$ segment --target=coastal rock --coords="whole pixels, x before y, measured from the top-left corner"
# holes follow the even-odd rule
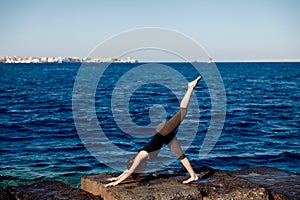
[[[300,174],[291,173],[281,170],[269,167],[258,167],[256,168],[251,168],[242,170],[238,170],[230,172],[231,175],[243,178],[253,183],[261,186],[267,189],[270,193],[273,199],[283,200],[290,199],[300,199]]]
[[[16,200],[16,199],[8,190],[1,188],[0,189],[0,200]]]
[[[250,182],[242,178],[232,176],[226,172],[221,171],[217,171],[210,176],[202,178],[202,182],[196,183],[198,190],[202,193],[205,198],[203,199],[208,199],[215,200],[213,199],[236,200],[247,200],[251,199],[260,200],[270,200],[269,195],[265,188],[261,187]]]
[[[142,181],[140,184],[137,184],[131,177],[122,184],[111,188],[105,188],[103,184],[107,183],[106,179],[112,176],[105,174],[102,175],[98,175],[83,177],[81,181],[81,188],[95,195],[99,195],[105,200],[137,199],[141,200],[146,199],[182,199],[182,200],[189,199],[196,199],[200,198],[196,187],[192,187],[188,185],[183,185],[173,177],[160,177],[154,178],[148,174],[144,174],[140,177]]]
[[[180,199],[185,200],[198,199],[213,200],[217,199],[230,200],[247,200],[251,199],[260,200],[278,200],[287,199],[291,200],[298,199],[299,197],[297,192],[299,183],[298,179],[300,175],[292,175],[296,177],[294,182],[296,186],[290,185],[288,179],[282,180],[277,191],[276,186],[272,188],[268,187],[261,181],[254,182],[241,176],[256,170],[260,170],[264,168],[254,168],[250,170],[242,170],[230,172],[224,171],[219,171],[206,167],[196,167],[195,169],[196,173],[200,174],[201,179],[188,185],[180,183],[188,177],[182,175],[186,173],[184,169],[176,169],[161,171],[154,174],[142,174],[140,177],[140,182],[138,185],[132,178],[126,179],[123,183],[111,188],[105,188],[104,184],[108,183],[107,178],[119,175],[117,174],[105,174],[83,177],[81,180],[81,188],[93,194],[101,196],[104,200],[137,199],[159,199],[163,200],[174,199]],[[264,173],[266,177],[275,172],[277,170],[273,168],[265,168]],[[281,185],[291,188],[289,194],[285,193],[284,189],[281,189]]]
[[[181,175],[186,173],[184,169],[175,169],[157,172],[155,175],[149,174],[142,174],[140,183],[138,185],[131,177],[120,185],[110,188],[105,188],[103,184],[107,183],[107,178],[119,175],[117,174],[109,174],[95,175],[82,178],[81,183],[82,189],[94,194],[102,196],[104,200],[109,199],[169,199],[222,199],[226,200],[233,199],[245,200],[251,199],[260,200],[281,200],[288,199],[290,200],[299,199],[299,175],[290,173],[273,168],[265,167],[240,170],[230,172],[224,171],[219,171],[206,167],[196,167],[195,170],[202,178],[196,182],[186,185],[181,183],[186,177]]]
[[[87,192],[77,188],[75,188],[69,185],[62,182],[56,181],[44,181],[28,185],[13,187],[8,187],[5,192],[9,192],[7,197],[6,197],[2,199],[13,200],[15,199],[20,200],[63,200],[61,199],[68,200],[101,200],[102,198],[92,195]]]
[[[251,199],[256,200],[300,200],[300,175],[268,167],[260,167],[241,170],[229,171],[220,171],[207,167],[203,167],[199,166],[194,168],[197,174],[201,177],[198,181],[188,184],[182,184],[182,181],[188,178],[185,169],[170,169],[157,172],[153,174],[147,173],[141,174],[139,184],[133,178],[129,178],[122,183],[114,187],[109,188],[105,188],[104,184],[108,183],[107,178],[120,175],[116,173],[86,176],[81,179],[81,189],[75,188],[62,182],[56,181],[43,181],[28,185],[3,188],[0,188],[0,200],[56,200],[60,199],[85,200],[98,200],[102,199],[107,200],[125,200],[129,199],[134,200],[136,199],[141,200],[145,199],[150,200],[199,200],[247,200]]]

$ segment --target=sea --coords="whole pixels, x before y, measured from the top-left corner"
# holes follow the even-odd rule
[[[168,119],[178,111],[180,100],[185,92],[188,82],[201,75],[202,79],[194,90],[187,116],[187,124],[179,130],[185,134],[176,136],[182,142],[185,153],[193,166],[207,166],[221,170],[232,170],[263,166],[269,166],[295,173],[300,173],[300,63],[290,62],[228,62],[224,63],[215,63],[216,79],[221,89],[214,94],[215,87],[206,83],[214,77],[206,77],[190,63],[113,63],[109,64],[93,63],[86,64],[85,69],[90,69],[83,79],[78,78],[84,66],[80,63],[0,64],[0,187],[25,184],[46,180],[59,180],[80,188],[80,178],[87,175],[114,172],[126,169],[126,162],[130,155],[142,148],[150,139],[155,130],[154,124],[163,119]],[[200,156],[200,151],[209,129],[217,136],[207,154]],[[225,94],[219,102],[226,109],[221,117],[214,117],[213,106],[214,99],[218,97],[218,92]],[[176,157],[171,163],[160,167],[167,169],[183,167]],[[174,158],[165,146],[166,153],[161,154],[163,158]],[[221,125],[220,131],[212,129],[215,124]],[[98,125],[95,129],[90,128],[89,123]],[[105,146],[95,145],[103,142]],[[116,119],[121,112],[121,119]],[[107,145],[114,148],[106,149]],[[82,104],[76,105],[82,99]]]

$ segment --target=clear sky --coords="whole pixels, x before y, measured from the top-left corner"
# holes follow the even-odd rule
[[[85,57],[96,45],[121,32],[142,27],[160,27],[178,31],[192,38],[204,47],[212,58],[216,60],[283,59],[300,59],[300,0],[190,0],[185,1],[175,0],[153,0],[149,1],[143,0],[113,0],[109,1],[99,0],[87,0],[83,1],[75,0],[2,0],[0,6],[0,55],[43,56],[56,56]]]

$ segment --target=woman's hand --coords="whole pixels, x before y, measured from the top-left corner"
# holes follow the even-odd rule
[[[114,181],[118,180],[118,177],[112,177],[107,179],[109,181]]]
[[[117,180],[121,177],[113,177],[106,179],[109,181],[113,181],[105,185],[105,187],[111,187],[119,184],[118,183]]]
[[[118,185],[119,184],[115,181],[110,183],[109,183],[104,186],[104,187],[108,188],[106,187],[110,187]]]

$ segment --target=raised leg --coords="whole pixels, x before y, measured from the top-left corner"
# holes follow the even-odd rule
[[[163,122],[159,124],[156,130],[156,132],[157,132],[165,136],[174,131],[180,124],[184,119],[186,115],[187,111],[187,108],[193,91],[195,87],[198,83],[200,81],[201,77],[199,76],[193,81],[189,83],[188,84],[188,88],[180,104],[180,111],[179,111],[167,122]]]
[[[200,76],[198,77],[193,81],[188,84],[188,88],[185,95],[184,96],[181,102],[180,107],[183,108],[187,108],[190,100],[190,98],[192,94],[193,90],[200,80],[201,78]]]

